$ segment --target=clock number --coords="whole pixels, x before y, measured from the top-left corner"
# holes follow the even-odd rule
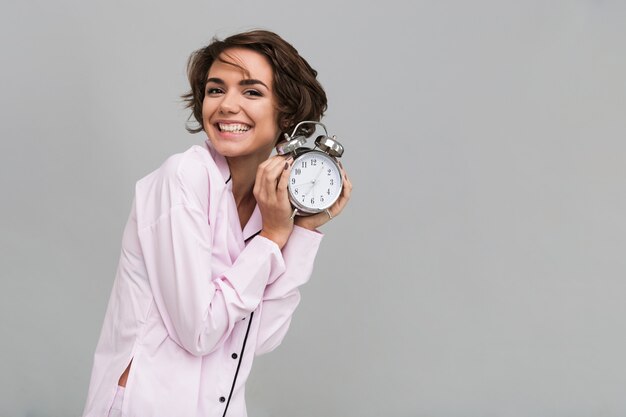
[[[322,202],[326,201],[324,199],[324,197],[322,194],[320,197],[320,201]]]
[[[330,188],[327,189],[327,194],[330,195],[331,193]]]
[[[298,188],[295,188],[294,190],[294,194],[298,195],[297,194],[299,193]]]
[[[315,159],[311,159],[311,166],[316,166],[317,164],[317,160]]]
[[[313,196],[310,201],[312,203],[310,204],[315,204],[315,201]]]
[[[300,168],[296,168],[294,173],[295,175],[299,175],[301,174],[301,170]]]
[[[334,185],[334,179],[330,179],[330,184],[331,186]]]
[[[308,167],[307,166],[307,162],[306,161],[302,161],[301,167],[304,168]]]
[[[331,174],[331,169],[328,169],[327,171],[327,175],[330,176]]]
[[[296,181],[295,178],[292,178],[291,181],[292,184],[295,184]]]

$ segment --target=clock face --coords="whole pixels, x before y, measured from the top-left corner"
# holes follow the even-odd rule
[[[340,194],[342,187],[342,182],[341,173],[335,161],[328,155],[319,151],[310,151],[296,158],[292,166],[290,175],[288,188],[293,204],[299,209],[309,213],[317,213],[329,207],[336,201]]]

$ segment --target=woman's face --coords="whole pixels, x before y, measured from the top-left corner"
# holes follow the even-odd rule
[[[260,161],[267,158],[275,145],[279,132],[273,86],[273,74],[271,65],[264,56],[252,50],[241,48],[226,49],[220,56],[221,60],[216,60],[209,69],[202,111],[204,129],[215,149],[221,154],[229,158],[252,157]]]

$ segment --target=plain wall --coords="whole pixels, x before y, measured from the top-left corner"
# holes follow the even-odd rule
[[[354,184],[353,198],[344,214],[324,227],[325,237],[312,279],[302,290],[303,298],[285,342],[275,352],[257,359],[247,389],[249,416],[446,416],[626,416],[626,236],[626,3],[619,1],[321,1],[312,2],[235,0],[215,2],[25,0],[3,2],[0,8],[0,185],[2,190],[0,249],[1,272],[0,291],[0,415],[10,417],[78,416],[82,412],[95,348],[116,267],[123,227],[128,214],[135,181],[154,169],[167,157],[205,139],[183,130],[187,116],[178,96],[187,90],[185,66],[188,55],[212,38],[255,27],[273,30],[288,39],[318,71],[331,103],[324,122],[346,147],[344,163]]]

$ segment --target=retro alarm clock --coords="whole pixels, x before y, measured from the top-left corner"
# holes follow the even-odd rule
[[[335,136],[329,137],[327,129],[322,123],[313,121],[302,121],[295,126],[291,135],[285,134],[285,140],[275,145],[278,155],[292,155],[294,160],[291,166],[288,187],[288,193],[289,199],[294,209],[292,218],[297,215],[303,216],[310,215],[325,211],[331,216],[327,209],[332,206],[339,197],[343,186],[342,176],[337,159],[342,156],[344,149]],[[304,124],[312,124],[321,126],[326,134],[318,136],[315,140],[315,148],[305,147],[307,140],[305,136],[296,136],[299,127]]]

